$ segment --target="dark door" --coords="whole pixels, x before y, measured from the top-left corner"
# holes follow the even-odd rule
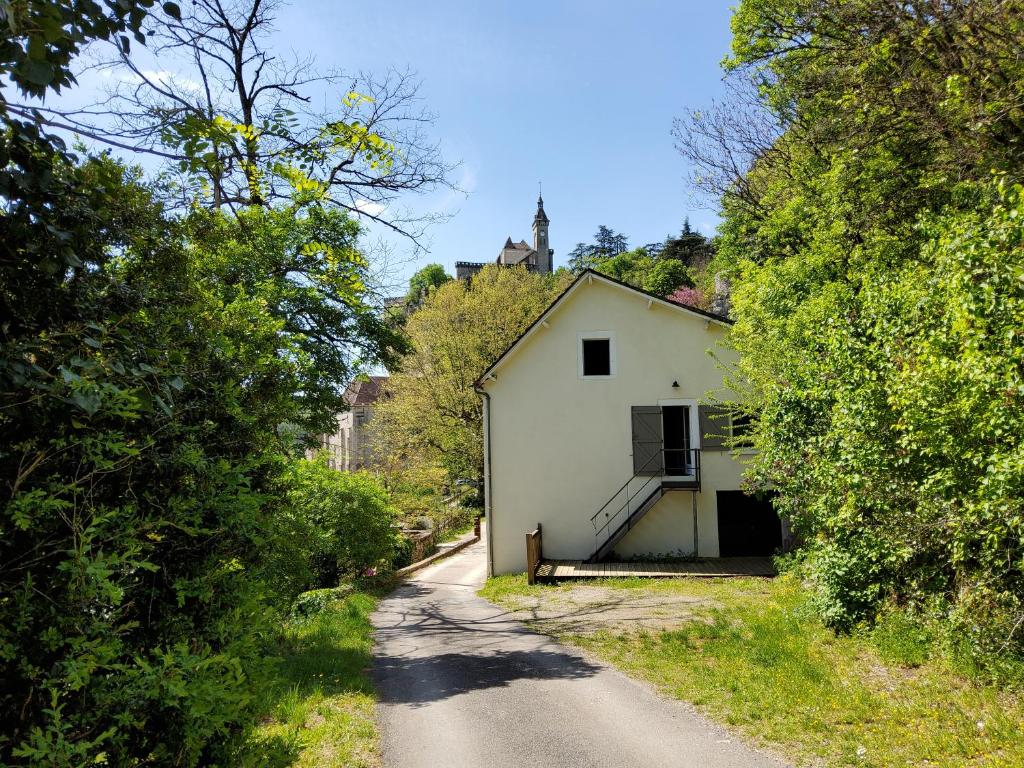
[[[652,476],[662,474],[663,469],[662,450],[662,415],[660,406],[632,406],[631,411],[634,474]]]
[[[762,556],[772,555],[781,548],[782,540],[781,523],[769,496],[760,498],[748,495],[740,491],[717,491],[718,527],[721,557]]]
[[[690,454],[690,422],[688,406],[662,406],[663,433],[665,456],[665,474],[683,476],[692,474],[692,462]]]

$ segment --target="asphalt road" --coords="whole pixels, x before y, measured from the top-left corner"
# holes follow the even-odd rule
[[[540,766],[603,768],[683,767],[704,768],[780,768],[784,764],[752,749],[679,702],[664,698],[645,685],[530,630],[475,594],[485,578],[485,545],[481,542],[417,574],[383,601],[374,617],[377,643],[373,673],[380,697],[379,712],[384,768],[490,768]]]

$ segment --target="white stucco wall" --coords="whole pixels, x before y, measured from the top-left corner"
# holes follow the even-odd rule
[[[514,352],[499,365],[484,386],[490,397],[490,521],[493,570],[495,574],[525,571],[525,533],[542,523],[544,557],[574,560],[590,556],[597,542],[589,518],[632,474],[631,415],[632,405],[657,405],[661,399],[699,399],[722,386],[722,371],[706,351],[712,348],[725,360],[729,353],[717,346],[728,330],[720,324],[653,302],[635,292],[596,280],[580,284]],[[690,491],[668,493],[616,547],[620,554],[693,552],[693,522]],[[738,490],[742,466],[726,452],[702,453],[702,489],[698,496],[699,555],[718,556],[715,490]],[[579,333],[590,331],[614,331],[616,367],[614,378],[584,380],[578,373]]]

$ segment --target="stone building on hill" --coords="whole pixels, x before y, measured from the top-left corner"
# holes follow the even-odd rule
[[[524,266],[530,271],[550,274],[553,270],[553,259],[554,251],[549,244],[549,227],[550,221],[544,210],[542,197],[538,197],[537,208],[533,223],[533,246],[528,245],[525,240],[515,243],[508,237],[494,263],[509,266],[519,265]],[[460,261],[455,263],[456,277],[461,280],[469,279],[486,265],[482,262],[466,262]]]
[[[331,468],[343,471],[354,471],[368,467],[372,458],[370,444],[368,438],[368,427],[373,415],[374,407],[381,395],[388,380],[388,376],[370,376],[364,379],[353,381],[346,390],[343,398],[350,409],[337,417],[338,427],[334,433],[320,436],[320,449],[326,452],[328,464]]]

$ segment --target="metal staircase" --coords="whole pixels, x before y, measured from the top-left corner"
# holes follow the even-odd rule
[[[666,449],[662,448],[651,456],[646,465],[632,475],[605,503],[590,519],[595,532],[595,547],[587,562],[596,562],[608,556],[619,542],[658,502],[666,492],[688,490],[695,493],[700,491],[700,449]],[[672,475],[666,474],[666,454],[676,454],[671,457],[677,461],[671,465],[682,470],[685,474],[680,475],[674,470]]]

